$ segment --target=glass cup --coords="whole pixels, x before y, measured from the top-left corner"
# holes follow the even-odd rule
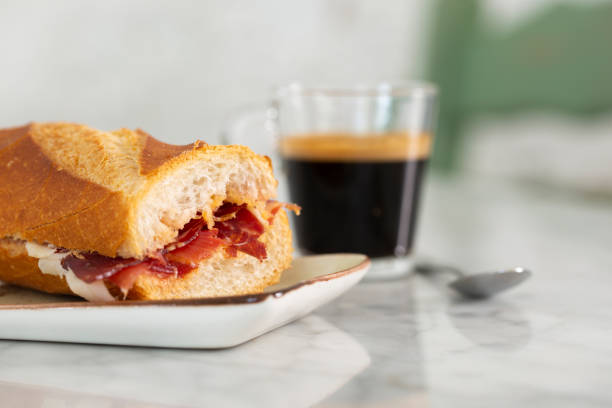
[[[414,240],[423,176],[432,147],[437,97],[436,89],[432,84],[411,82],[394,84],[384,83],[372,86],[336,87],[308,87],[298,84],[278,88],[271,103],[263,110],[245,109],[231,119],[224,135],[224,142],[250,145],[258,153],[271,155],[275,164],[283,169],[290,201],[302,206],[302,214],[292,219],[298,250],[304,254],[347,252],[365,253],[372,258],[373,263],[367,279],[391,278],[404,275],[411,270]],[[253,123],[257,123],[261,134],[255,138],[246,136]]]

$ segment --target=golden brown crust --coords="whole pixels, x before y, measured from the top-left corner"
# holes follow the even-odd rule
[[[248,160],[269,175],[268,187],[260,190],[256,198],[235,194],[227,200],[251,203],[269,198],[274,194],[275,181],[272,176],[270,165],[266,159],[241,146],[210,146],[202,142],[181,146],[175,146],[159,142],[143,131],[136,132],[126,129],[110,132],[103,132],[81,125],[66,123],[33,124],[23,127],[0,130],[0,233],[0,237],[14,237],[82,251],[95,251],[107,256],[144,257],[147,251],[158,248],[147,248],[139,231],[134,228],[139,219],[136,213],[139,203],[156,184],[171,176],[173,171],[195,161],[219,160],[229,154]],[[173,239],[170,233],[163,240]]]
[[[55,245],[68,248],[97,248],[98,252],[108,255],[114,255],[122,240],[122,234],[117,234],[122,228],[123,218],[126,214],[124,201],[121,193],[111,191],[101,186],[73,176],[68,172],[60,168],[47,157],[24,128],[18,128],[0,135],[2,141],[13,140],[0,151],[0,204],[0,237],[17,236],[23,239],[41,242],[51,242]],[[109,218],[109,214],[118,215]]]
[[[42,274],[38,268],[37,259],[28,256],[23,242],[6,240],[0,240],[0,280],[9,283],[34,289],[56,294],[73,294],[69,288],[63,277],[59,277],[54,275]]]
[[[0,149],[3,149],[16,141],[27,134],[29,130],[31,125],[26,125],[24,126],[4,129],[0,129]]]
[[[173,145],[164,143],[154,138],[147,133],[137,128],[136,132],[144,137],[143,146],[144,144],[140,157],[140,173],[146,175],[152,172],[168,161],[184,152],[189,151],[200,145],[200,143],[196,143],[185,145]]]

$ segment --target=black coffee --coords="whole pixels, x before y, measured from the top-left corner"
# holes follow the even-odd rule
[[[398,143],[384,139],[397,138],[397,135],[377,136],[374,144],[369,138],[357,139],[352,136],[319,136],[316,140],[289,138],[284,141],[281,149],[288,178],[291,200],[302,207],[302,215],[294,218],[298,246],[306,252],[319,253],[342,252],[359,252],[374,257],[407,255],[411,252],[416,223],[419,197],[429,144],[425,147],[416,148],[422,141]],[[401,135],[401,140],[406,140],[406,135]]]

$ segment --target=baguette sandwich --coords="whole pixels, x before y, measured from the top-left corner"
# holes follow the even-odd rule
[[[235,295],[259,292],[278,281],[281,273],[291,262],[291,234],[284,206],[299,212],[299,207],[274,201],[277,186],[269,159],[255,154],[245,146],[214,146],[201,142],[180,146],[160,142],[141,130],[122,129],[108,133],[72,123],[33,123],[23,127],[0,130],[0,281],[51,293],[77,295],[91,301],[170,299]]]

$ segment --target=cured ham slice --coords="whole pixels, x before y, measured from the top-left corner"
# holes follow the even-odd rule
[[[232,246],[237,250],[252,256],[256,258],[261,261],[267,258],[267,254],[265,245],[254,237],[250,237],[244,244]]]
[[[192,240],[186,245],[178,248],[168,253],[166,257],[168,260],[184,264],[195,266],[196,263],[213,255],[216,250],[220,247],[228,246],[227,245],[226,241],[216,237],[218,232],[215,228],[214,230],[200,230]]]
[[[171,262],[164,264],[155,259],[149,259],[141,262],[135,265],[124,268],[107,279],[122,290],[125,295],[132,287],[138,277],[143,273],[152,273],[157,275],[158,277],[163,278],[170,276],[180,276],[193,270],[194,266]]]
[[[179,244],[185,245],[189,243],[196,238],[197,234],[204,228],[205,224],[204,220],[200,217],[201,218],[195,218],[189,221],[183,228],[179,233],[176,240]]]
[[[95,253],[84,253],[77,256],[71,254],[62,259],[61,263],[64,268],[72,270],[78,278],[87,283],[91,283],[97,280],[108,278],[124,268],[134,266],[143,261],[132,258],[111,258]]]
[[[225,203],[214,212],[215,228],[209,230],[204,220],[199,215],[187,223],[179,232],[175,241],[142,260],[131,258],[113,258],[94,253],[68,254],[62,261],[62,266],[74,272],[77,277],[87,283],[92,283],[99,280],[106,279],[113,283],[126,293],[142,273],[152,273],[159,277],[180,276],[195,269],[199,262],[210,257],[221,248],[225,248],[227,256],[237,256],[239,251],[254,257],[261,261],[267,258],[266,245],[258,240],[266,229],[260,219],[243,204]],[[267,221],[271,222],[275,214],[284,207],[300,213],[300,206],[274,201],[268,201],[266,210],[270,217]]]
[[[243,252],[256,258],[261,261],[267,258],[267,253],[264,244],[257,240],[263,233],[265,229],[263,225],[256,216],[243,205],[238,208],[223,208],[225,205],[220,208],[223,212],[234,212],[234,217],[225,221],[216,222],[214,227],[218,229],[218,237],[231,244],[227,250],[228,255],[233,256],[237,256],[237,251]]]
[[[110,281],[120,288],[125,295],[133,286],[138,277],[143,273],[146,273],[150,271],[146,262],[141,262],[139,264],[127,267],[116,273],[108,279]]]
[[[157,258],[147,258],[144,260],[105,257],[96,253],[84,253],[77,256],[73,254],[68,255],[62,261],[63,267],[72,271],[76,277],[88,283],[94,282],[98,280],[107,279],[115,284],[125,292],[130,289],[138,276],[142,273],[146,272],[153,273],[160,277],[175,276],[179,276],[192,270],[192,266],[174,262],[170,262],[165,259],[161,260]]]

